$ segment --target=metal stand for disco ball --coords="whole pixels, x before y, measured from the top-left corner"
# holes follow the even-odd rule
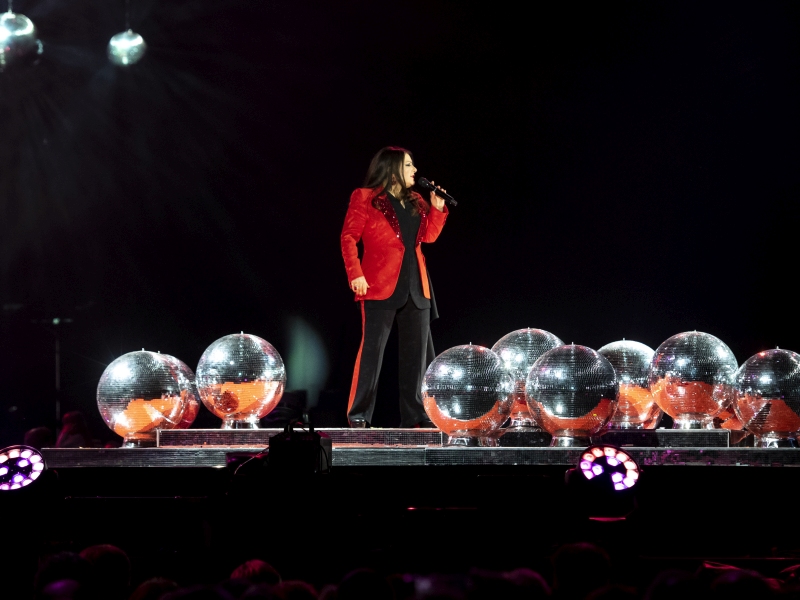
[[[798,444],[797,439],[792,437],[781,437],[777,435],[770,434],[766,434],[762,436],[755,436],[754,443],[754,447],[761,448],[797,448]]]
[[[238,420],[231,417],[223,419],[221,429],[260,429],[260,420],[257,415],[252,415],[244,420]]]
[[[591,445],[591,436],[587,435],[579,435],[581,436],[569,435],[568,433],[556,431],[550,444],[551,447],[585,447]]]
[[[683,415],[679,415],[673,419],[673,429],[693,430],[704,429],[714,429],[713,418],[707,415],[697,414],[687,414]]]
[[[532,416],[528,417],[521,416],[518,412],[516,418],[512,416],[508,424],[504,429],[507,431],[517,431],[523,433],[529,432],[532,433],[540,433],[544,431],[535,421]]]
[[[625,421],[609,422],[606,426],[606,430],[640,430],[638,431],[647,430],[651,430],[656,428],[663,417],[663,413],[652,420],[644,424],[635,422]]]
[[[133,437],[124,440],[120,447],[125,448],[152,448],[157,447],[157,442],[156,433],[150,434],[140,434],[142,437],[132,438]]]
[[[443,446],[460,447],[499,447],[498,438],[501,432],[496,435],[482,436],[477,436],[471,435],[467,432],[456,432],[455,435],[442,434],[443,438]]]

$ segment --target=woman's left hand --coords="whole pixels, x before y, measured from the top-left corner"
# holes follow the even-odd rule
[[[431,191],[430,196],[431,205],[440,211],[443,211],[445,202],[444,199],[436,194],[435,191]],[[444,192],[447,192],[443,188],[436,186]],[[431,181],[431,183],[435,185],[435,182]]]

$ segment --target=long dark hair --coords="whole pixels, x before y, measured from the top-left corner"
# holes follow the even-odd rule
[[[413,215],[419,212],[418,196],[405,186],[405,180],[403,176],[403,164],[406,153],[413,160],[413,154],[408,150],[400,147],[388,146],[378,151],[371,160],[363,186],[377,191],[372,202],[374,207],[378,208],[378,198],[382,193],[390,191],[393,177],[401,185],[401,190],[398,195],[398,200],[411,204]]]

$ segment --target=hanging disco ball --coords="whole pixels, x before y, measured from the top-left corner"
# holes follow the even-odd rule
[[[650,390],[660,408],[673,418],[675,429],[701,429],[714,427],[714,419],[731,404],[733,395],[733,380],[738,364],[730,348],[719,339],[708,333],[694,331],[677,334],[664,341],[657,349],[651,362],[648,380]]]
[[[734,380],[734,408],[738,417],[746,429],[756,435],[758,445],[762,447],[794,446],[800,427],[800,355],[792,351],[779,349],[774,349],[757,353],[742,364],[736,373]]]
[[[622,340],[605,345],[598,350],[598,354],[606,358],[613,366],[616,374],[619,388],[618,403],[617,409],[607,425],[608,429],[654,429],[663,414],[649,390],[648,383],[649,368],[655,350],[637,341]]]
[[[597,434],[611,418],[617,406],[618,385],[614,368],[608,360],[590,348],[574,344],[557,347],[543,354],[533,365],[527,379],[526,394],[529,407],[537,422],[552,436],[551,446],[588,446],[592,435]]]
[[[228,335],[215,341],[203,353],[197,366],[195,381],[201,400],[212,413],[223,420],[222,429],[235,429],[258,428],[260,419],[265,416],[277,406],[284,392],[286,376],[283,360],[277,350],[267,341],[254,335],[240,333]]]
[[[200,402],[195,383],[195,374],[184,362],[170,355],[162,355],[166,359],[172,363],[175,372],[180,384],[181,392],[180,390],[181,399],[185,401],[185,408],[181,419],[174,427],[174,429],[188,429],[192,424],[198,415],[200,407]]]
[[[101,376],[97,390],[97,403],[102,417],[109,428],[123,438],[123,446],[127,447],[156,445],[156,429],[172,429],[181,421],[186,405],[181,380],[175,369],[172,357],[142,350],[125,354],[109,364]]]
[[[509,416],[513,400],[512,394],[513,382],[496,353],[485,347],[469,344],[448,349],[435,358],[426,370],[421,389],[425,411],[433,423],[447,436],[445,444],[455,446],[497,446],[497,440],[494,435]]]
[[[127,31],[119,33],[113,36],[108,43],[107,52],[109,60],[114,64],[118,66],[126,66],[134,64],[141,60],[146,52],[147,46],[142,36],[129,29]]]
[[[12,65],[34,57],[42,53],[42,44],[37,38],[37,30],[32,21],[24,15],[14,13],[9,10],[0,16],[0,72]]]
[[[510,428],[519,429],[539,428],[528,408],[525,393],[525,386],[528,374],[533,364],[543,353],[556,347],[564,345],[563,341],[551,333],[540,329],[525,328],[508,333],[495,343],[491,349],[500,356],[505,369],[511,376],[514,383],[513,396],[514,400],[511,411],[511,419]]]

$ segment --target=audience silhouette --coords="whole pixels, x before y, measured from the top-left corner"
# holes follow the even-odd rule
[[[800,598],[795,577],[800,565],[785,568],[775,577],[767,577],[758,571],[704,560],[693,570],[666,567],[651,578],[638,584],[615,580],[612,557],[600,546],[586,541],[557,546],[550,556],[551,571],[548,577],[530,567],[501,571],[472,568],[465,572],[387,573],[372,568],[360,567],[343,573],[338,581],[329,582],[318,588],[306,581],[282,578],[278,570],[262,559],[248,560],[232,568],[230,577],[212,584],[189,581],[181,582],[156,574],[138,582],[131,579],[136,567],[122,548],[108,544],[89,545],[78,553],[65,551],[57,552],[41,560],[33,581],[31,598],[35,600],[406,600],[538,600],[547,598],[585,600],[744,600],[780,598]]]

